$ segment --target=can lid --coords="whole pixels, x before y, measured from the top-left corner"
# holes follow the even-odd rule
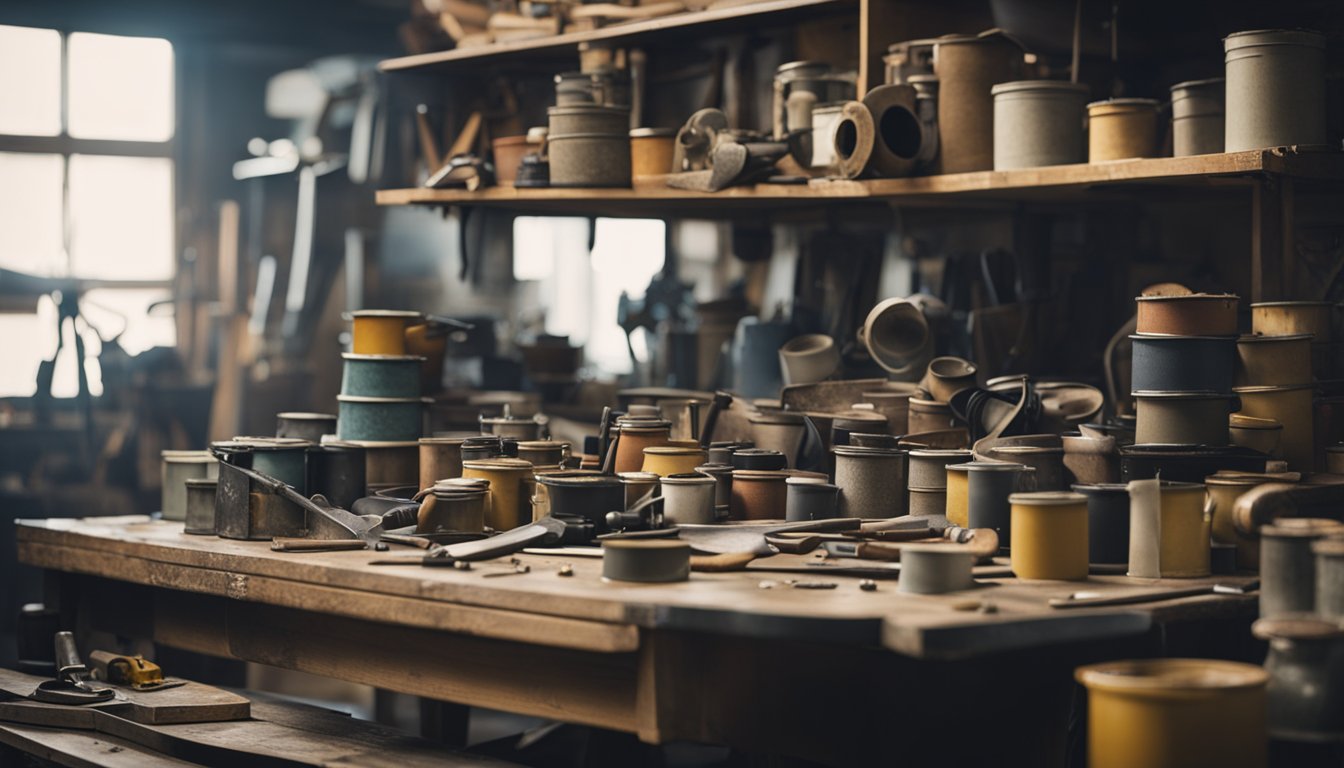
[[[1156,111],[1159,107],[1159,103],[1156,99],[1142,98],[1114,98],[1087,103],[1089,114],[1095,113],[1106,114],[1114,112]]]
[[[1068,491],[1040,491],[1034,492],[1013,493],[1009,495],[1009,502],[1013,504],[1021,504],[1045,506],[1056,506],[1082,504],[1086,502],[1086,497],[1080,493]]]
[[[1223,302],[1231,301],[1235,304],[1240,298],[1235,294],[1189,293],[1185,294],[1169,294],[1137,296],[1135,302],[1152,302],[1156,303],[1167,302],[1173,302],[1177,303],[1186,302],[1216,301]]]
[[[348,312],[343,315],[343,319],[349,319],[369,317],[402,318],[420,318],[422,313],[415,311],[376,309],[367,309]]]
[[[1182,81],[1171,86],[1170,89],[1175,99],[1176,91],[1181,90],[1202,88],[1216,86],[1222,87],[1225,83],[1225,78],[1221,77]]]
[[[1001,83],[991,86],[991,95],[1025,92],[1049,92],[1079,94],[1090,94],[1090,88],[1087,84],[1056,80],[1024,80]]]
[[[629,130],[630,138],[673,137],[677,134],[678,128],[656,127],[643,127]]]
[[[282,412],[276,414],[277,418],[291,420],[333,420],[337,418],[334,414],[319,413],[313,412]]]
[[[1167,658],[1163,659],[1129,660],[1109,662],[1079,667],[1075,673],[1076,679],[1087,688],[1112,691],[1141,691],[1177,693],[1183,691],[1217,689],[1262,688],[1268,683],[1268,673],[1263,667],[1246,663],[1206,659]]]
[[[1224,48],[1226,52],[1248,47],[1275,45],[1293,45],[1320,48],[1326,48],[1326,37],[1318,31],[1299,29],[1261,29],[1233,33],[1224,38]]]
[[[422,356],[408,355],[388,355],[374,354],[342,353],[341,357],[345,360],[355,360],[375,362],[402,362],[419,363],[423,362],[427,359]]]

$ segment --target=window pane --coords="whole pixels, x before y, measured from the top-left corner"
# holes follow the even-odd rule
[[[0,25],[0,106],[0,133],[11,134],[52,136],[60,133],[60,37],[57,31]]]
[[[46,276],[64,275],[65,267],[62,245],[62,189],[63,157],[52,154],[0,153],[0,267]]]
[[[69,39],[69,131],[72,136],[84,138],[157,141],[170,140],[174,131],[173,81],[173,54],[171,44],[164,39],[125,37],[74,32]]]
[[[54,302],[49,298],[40,299],[36,314],[0,314],[0,338],[4,339],[6,362],[0,369],[0,397],[32,396],[36,389],[36,379],[39,363],[52,355],[56,346],[56,322],[57,312]],[[55,381],[52,388],[57,389]]]
[[[165,158],[143,158],[73,155],[70,160],[70,182],[71,275],[84,278],[129,279],[170,279],[174,270],[174,239],[172,209],[172,161]]]
[[[150,305],[171,298],[168,290],[140,290],[97,289],[86,292],[81,302],[81,312],[89,324],[106,340],[120,335],[118,342],[128,354],[134,355],[156,346],[171,346],[175,344],[176,330],[172,312],[166,307],[157,308],[152,318],[148,313]]]
[[[662,269],[665,259],[665,224],[662,220],[597,218],[591,262],[594,275],[591,302],[592,331],[585,349],[585,358],[612,373],[624,373],[632,370],[625,333],[617,323],[617,311],[620,293],[624,292],[637,299],[643,297],[651,279]],[[631,338],[639,353],[644,334],[637,334]]]

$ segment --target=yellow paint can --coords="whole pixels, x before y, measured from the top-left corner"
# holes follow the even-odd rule
[[[1011,505],[1011,531],[1010,562],[1014,575],[1023,579],[1058,580],[1085,580],[1088,575],[1088,518],[1086,497],[1076,492],[1049,491],[1013,494],[1008,498]]]
[[[352,324],[352,352],[356,354],[387,355],[407,355],[406,332],[408,325],[422,317],[420,312],[393,310],[360,310],[348,314]]]

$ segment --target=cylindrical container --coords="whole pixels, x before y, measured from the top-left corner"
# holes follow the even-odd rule
[[[485,529],[485,512],[489,491],[489,483],[483,480],[475,484],[462,482],[463,478],[450,478],[433,486],[433,504],[422,504],[416,527],[416,533],[432,533],[442,531],[478,532]]]
[[[609,580],[655,583],[685,581],[689,579],[691,545],[674,539],[609,539],[602,542],[603,554],[603,578]]]
[[[785,519],[789,521],[800,521],[830,519],[838,516],[839,486],[828,483],[823,479],[807,477],[792,476],[786,479],[786,490]]]
[[[848,435],[849,440],[848,445],[863,448],[872,448],[895,449],[900,448],[900,441],[897,436],[884,433],[869,433],[855,432]]]
[[[1237,349],[1236,337],[1212,337],[1131,335],[1132,355],[1132,389],[1136,391],[1199,392],[1229,393],[1232,387]]]
[[[536,467],[562,467],[570,456],[570,444],[564,441],[546,440],[525,440],[518,443],[518,458],[529,461]]]
[[[944,515],[946,510],[946,490],[942,488],[908,488],[908,514],[916,516],[931,516]]]
[[[642,500],[652,493],[656,493],[659,488],[659,476],[652,473],[639,471],[617,473],[618,478],[622,485],[624,497],[624,509],[628,510],[632,508]]]
[[[218,480],[214,478],[189,478],[184,481],[186,497],[186,506],[184,524],[184,533],[202,535],[215,535],[215,503]]]
[[[322,494],[332,505],[349,510],[356,500],[367,495],[366,449],[352,443],[329,442],[319,445],[310,445],[307,450],[306,463],[307,482],[306,491],[307,495]]]
[[[425,406],[432,401],[427,398],[379,398],[348,395],[338,395],[338,439],[345,440],[391,442],[416,441],[423,433]]]
[[[1269,482],[1284,482],[1271,476],[1249,473],[1218,473],[1204,478],[1209,503],[1212,507],[1211,534],[1215,543],[1235,545],[1236,549],[1236,561],[1239,568],[1252,570],[1259,569],[1259,554],[1260,546],[1257,540],[1239,532],[1233,523],[1233,511],[1237,499],[1255,486]]]
[[[1226,91],[1225,151],[1232,152],[1279,146],[1325,144],[1327,140],[1325,77],[1326,40],[1324,35],[1306,30],[1258,30],[1235,33],[1224,38]]]
[[[732,473],[734,469],[730,464],[710,462],[697,467],[695,471],[715,479],[716,483],[715,502],[716,509],[723,513],[719,516],[726,517],[728,508],[731,502],[731,491]]]
[[[1014,41],[1000,34],[982,36],[953,35],[937,38],[934,48],[934,71],[939,79],[938,117],[940,150],[935,172],[943,174],[988,170],[994,168],[994,99],[991,90],[994,85],[1022,79],[1023,51]]]
[[[483,414],[478,419],[482,435],[492,435],[519,441],[536,441],[541,439],[543,428],[543,423],[535,418],[525,417],[515,417],[509,414],[506,407],[505,415],[499,416],[487,416]]]
[[[1090,88],[1085,84],[1046,80],[1024,80],[993,85],[993,158],[995,171],[1087,162],[1085,119]]]
[[[423,357],[407,355],[370,355],[347,353],[342,355],[344,363],[343,368],[341,394],[357,396],[385,398],[418,398],[421,394],[421,366],[424,361]]]
[[[1208,576],[1211,572],[1209,522],[1206,517],[1206,497],[1204,484],[1161,481],[1157,532],[1159,573],[1162,578],[1195,578]],[[1136,502],[1131,498],[1131,552],[1129,560],[1131,564],[1135,561],[1134,544],[1152,540],[1148,521],[1136,516]]]
[[[366,487],[382,486],[413,485],[418,484],[419,452],[418,442],[413,441],[385,442],[369,441],[347,441],[364,449]]]
[[[731,519],[740,520],[784,519],[787,491],[786,481],[789,476],[787,472],[779,471],[735,470],[733,474],[730,508]]]
[[[1283,425],[1280,447],[1280,453],[1287,462],[1290,470],[1307,473],[1314,470],[1314,426],[1313,421],[1312,386],[1308,384],[1300,386],[1267,386],[1239,387],[1234,390],[1241,401],[1241,413],[1248,416],[1275,420]]]
[[[973,460],[972,452],[968,449],[916,449],[909,452],[907,482],[909,488],[942,489],[946,487],[946,467],[951,464],[963,464]]]
[[[1035,445],[1000,445],[992,449],[992,459],[1000,461],[1006,461],[1024,465],[1032,471],[1035,483],[1034,489],[1038,491],[1058,491],[1066,488],[1064,461],[1064,448],[1057,446]]]
[[[1266,671],[1259,666],[1222,660],[1169,658],[1110,662],[1080,667],[1074,676],[1088,690],[1087,763],[1091,768],[1188,768],[1198,766],[1262,768],[1267,762],[1266,716]]]
[[[1093,163],[1123,159],[1156,157],[1159,149],[1158,115],[1159,103],[1153,99],[1123,98],[1093,102],[1087,105],[1089,123],[1088,162]]]
[[[631,148],[631,167],[632,177],[636,179],[665,175],[673,172],[674,143],[677,129],[667,128],[637,128],[629,132]]]
[[[1317,540],[1311,546],[1315,562],[1315,613],[1326,619],[1334,621],[1344,620],[1344,537],[1335,536]]]
[[[1187,81],[1175,84],[1171,88],[1173,155],[1177,157],[1221,153],[1224,145],[1225,119],[1224,99],[1225,83],[1223,78]]]
[[[549,513],[556,518],[582,518],[592,523],[597,534],[609,532],[606,520],[607,512],[626,510],[626,485],[621,478],[600,475],[563,473],[537,475],[537,484],[546,489],[549,502]],[[657,482],[655,477],[646,488]]]
[[[358,310],[348,314],[352,321],[352,350],[355,354],[400,356],[406,354],[406,328],[413,322],[421,319],[421,312],[390,310]]]
[[[1304,334],[1290,335],[1244,335],[1237,339],[1237,365],[1234,384],[1238,386],[1292,386],[1312,383],[1311,357],[1312,347],[1311,336]]]
[[[840,488],[839,513],[841,517],[873,518],[889,518],[907,514],[903,453],[893,449],[840,446],[832,449],[835,459],[835,485]]]
[[[975,554],[962,547],[949,544],[906,544],[901,547],[901,572],[897,587],[898,592],[917,594],[941,594],[971,589],[975,586],[972,574]]]
[[[1009,496],[1019,489],[1020,475],[1028,470],[1024,465],[1002,462],[974,462],[968,469],[968,523],[970,528],[992,528],[998,535],[1001,551],[1011,551],[1011,538],[1012,511]]]
[[[185,520],[187,512],[187,492],[185,482],[189,479],[218,478],[218,463],[208,450],[163,450],[161,454],[161,510],[165,520]]]
[[[1064,452],[1063,462],[1066,472],[1066,477],[1070,477],[1072,482],[1083,484],[1098,484],[1117,483],[1120,479],[1120,462],[1116,438],[1112,435],[1094,436],[1074,433],[1061,435]]]
[[[1206,336],[1233,336],[1237,334],[1238,326],[1237,312],[1239,300],[1237,296],[1230,294],[1200,294],[1140,296],[1136,298],[1137,314],[1136,332],[1144,335]]]
[[[862,401],[872,405],[876,412],[887,417],[889,434],[896,435],[903,435],[909,431],[908,426],[909,402],[914,392],[914,385],[909,385],[911,389],[884,389],[865,392],[861,394]]]
[[[492,458],[508,457],[517,458],[517,440],[512,438],[506,438],[493,435],[481,435],[464,438],[461,447],[461,457],[462,461]]]
[[[437,480],[460,477],[462,472],[462,447],[467,437],[430,437],[419,439],[419,479],[421,488],[431,488]]]
[[[801,414],[785,412],[773,412],[753,415],[748,418],[753,439],[759,449],[778,451],[786,457],[787,467],[796,466],[799,452],[806,433],[805,419]]]
[[[1311,613],[1315,608],[1316,560],[1312,550],[1312,543],[1329,536],[1344,534],[1344,524],[1334,520],[1314,518],[1280,518],[1273,524],[1260,527],[1260,561],[1261,585],[1259,605],[1261,618],[1283,617],[1296,613]]]
[[[1268,675],[1268,729],[1272,737],[1289,741],[1338,744],[1344,737],[1344,686],[1339,685],[1344,676],[1344,628],[1336,622],[1309,616],[1299,616],[1291,618],[1259,619],[1251,626],[1255,637],[1269,641],[1269,652],[1264,665]]]
[[[945,485],[945,515],[951,524],[962,527],[969,527],[968,512],[968,497],[969,463],[951,464],[946,467]]]
[[[550,172],[550,184],[554,187],[629,187],[631,183],[630,139],[624,128],[619,134],[582,133],[574,134],[551,134],[547,141]]]
[[[1328,343],[1333,340],[1332,325],[1336,304],[1319,301],[1279,301],[1275,302],[1260,302],[1251,304],[1252,332],[1268,336],[1310,334],[1314,343]]]
[[[953,414],[949,405],[918,397],[911,397],[909,401],[908,420],[908,433],[919,433],[950,429],[958,426],[958,421]]]
[[[1231,414],[1229,421],[1229,436],[1232,445],[1251,449],[1264,454],[1277,457],[1282,435],[1283,425],[1272,419],[1257,418],[1240,414]]]
[[[1081,484],[1073,486],[1073,490],[1086,496],[1088,523],[1088,562],[1100,564],[1127,564],[1129,556],[1130,503],[1127,485],[1116,483],[1112,484]]]
[[[463,461],[463,478],[482,478],[490,481],[490,489],[486,504],[485,522],[487,526],[498,531],[506,531],[532,521],[531,507],[533,471],[531,463],[515,458],[497,458]]]
[[[621,419],[616,423],[619,428],[614,465],[614,472],[619,473],[640,471],[644,461],[644,448],[668,445],[671,438],[671,422],[662,419],[654,418],[641,420]]]
[[[1057,491],[1015,493],[1010,496],[1013,543],[1011,550],[1011,567],[1017,578],[1051,580],[1085,580],[1089,574],[1088,499],[1080,493]]]
[[[704,449],[670,445],[644,448],[644,460],[640,470],[653,473],[663,477],[674,474],[693,473],[695,468],[706,462],[707,455]]]
[[[1135,391],[1137,418],[1135,439],[1137,444],[1150,444],[1224,446],[1228,444],[1228,419],[1235,401],[1233,396],[1219,393]]]
[[[669,525],[688,524],[706,524],[715,522],[715,494],[717,483],[714,478],[695,472],[666,475],[660,479],[661,494],[664,500],[663,505],[664,522]]]
[[[548,107],[548,137],[553,140],[557,135],[584,134],[617,134],[628,137],[629,129],[629,109],[595,104]]]
[[[754,448],[754,444],[749,441],[744,442],[724,441],[715,441],[710,444],[707,450],[709,464],[724,464],[731,465],[733,453],[738,450]]]
[[[233,442],[248,446],[252,452],[251,469],[286,483],[302,494],[307,495],[307,452],[312,443],[300,439],[243,436],[233,438]]]
[[[517,135],[492,139],[496,182],[502,186],[514,186],[523,156],[540,146],[529,141],[529,137],[525,135]]]
[[[786,469],[788,465],[786,456],[778,451],[770,449],[750,447],[734,450],[730,457],[730,463],[736,469],[745,469],[767,471],[777,471]]]
[[[337,419],[335,415],[329,414],[298,412],[284,412],[277,414],[276,437],[301,439],[314,443],[320,443],[323,436],[336,434]]]

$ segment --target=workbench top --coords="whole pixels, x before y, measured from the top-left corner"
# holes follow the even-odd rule
[[[729,573],[693,573],[688,582],[665,584],[616,583],[602,580],[600,559],[566,553],[517,555],[531,572],[501,577],[486,576],[513,568],[507,558],[476,563],[470,571],[421,567],[415,559],[404,565],[370,565],[372,559],[417,555],[421,551],[392,544],[390,552],[352,551],[311,553],[274,552],[267,541],[240,541],[184,534],[182,524],[139,517],[31,520],[19,522],[18,551],[21,562],[42,568],[386,623],[601,653],[625,653],[639,648],[641,630],[667,629],[762,639],[777,638],[882,648],[916,658],[953,659],[1061,643],[1097,640],[1143,633],[1155,622],[1254,616],[1255,595],[1205,595],[1118,607],[1054,609],[1046,601],[1085,589],[1108,596],[1217,583],[1244,584],[1253,577],[1157,580],[1094,575],[1085,582],[1026,582],[1013,578],[978,578],[978,588],[941,597],[899,594],[896,580],[879,580],[875,591],[860,590],[860,578],[831,574],[816,556],[779,555],[755,562],[757,566],[796,565],[817,573],[796,575],[749,570]],[[834,582],[834,589],[793,589],[790,579]],[[564,564],[572,566],[573,576],[558,575]]]

